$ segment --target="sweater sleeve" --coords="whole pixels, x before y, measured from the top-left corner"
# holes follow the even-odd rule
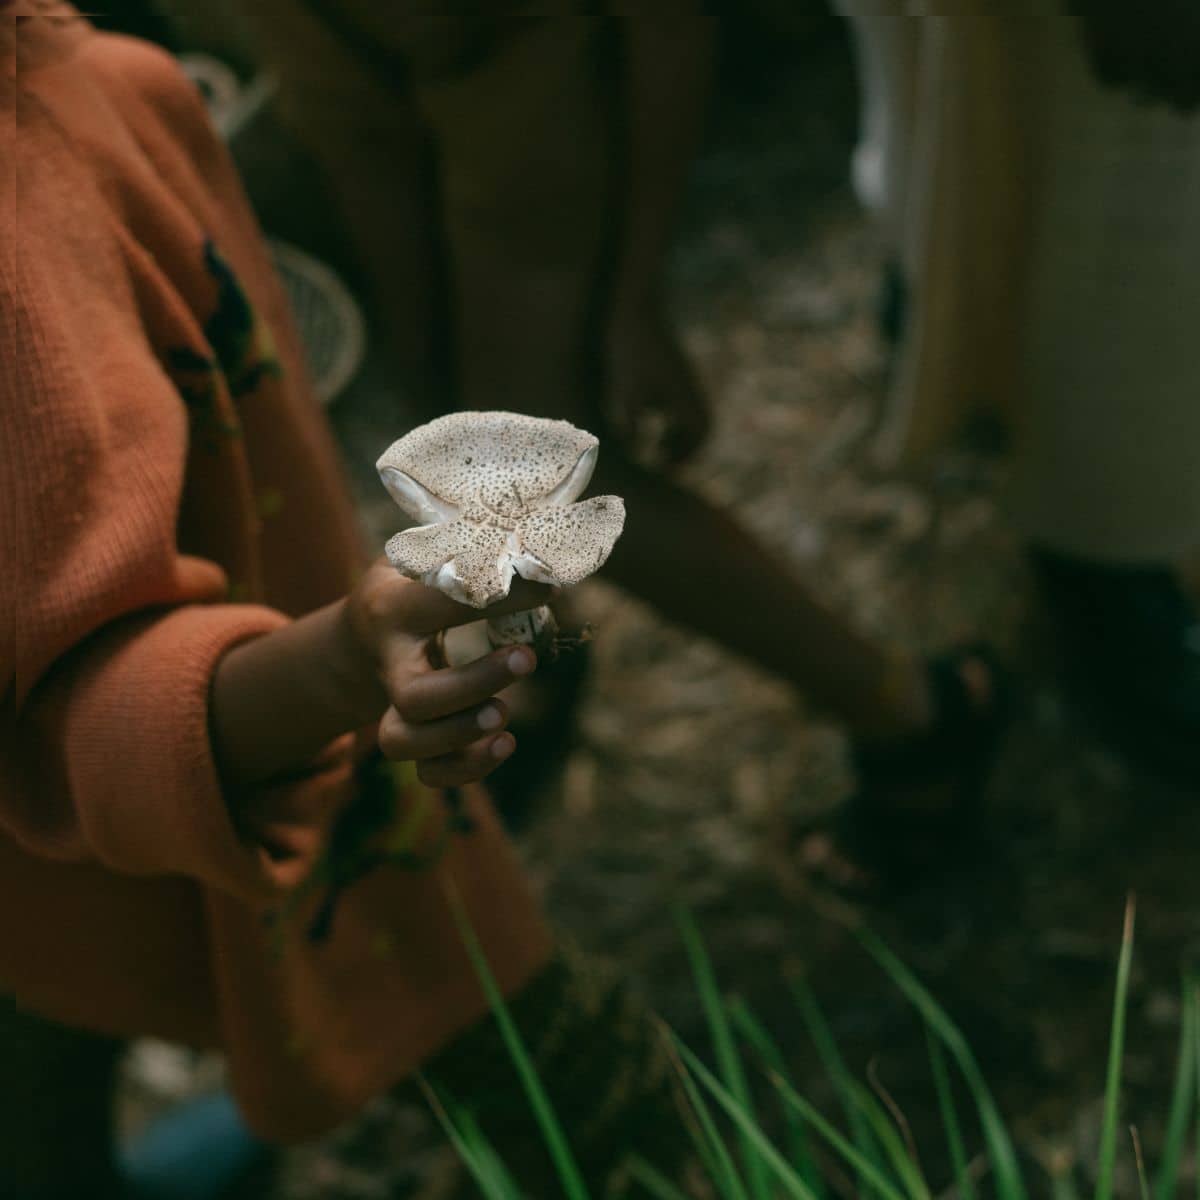
[[[222,603],[228,581],[216,563],[180,554],[175,540],[189,439],[186,408],[147,342],[116,243],[105,236],[85,172],[35,143],[21,154],[20,165],[37,185],[38,204],[16,204],[21,229],[0,225],[0,749],[0,830],[32,853],[61,860],[98,862],[117,872],[185,875],[247,898],[266,898],[282,886],[280,864],[234,829],[211,747],[208,723],[209,691],[217,662],[231,646],[284,625],[288,617],[264,606]],[[349,768],[346,738],[286,786],[344,790]]]

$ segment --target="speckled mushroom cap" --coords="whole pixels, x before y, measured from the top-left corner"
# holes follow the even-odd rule
[[[624,527],[624,505],[619,497],[597,497],[580,504],[572,503],[590,480],[598,452],[598,439],[565,421],[541,419],[508,412],[467,412],[448,415],[414,430],[393,444],[376,463],[385,487],[404,511],[424,524],[393,536],[385,552],[396,569],[475,607],[485,607],[507,595],[514,572],[527,579],[564,587],[580,582],[603,564]]]

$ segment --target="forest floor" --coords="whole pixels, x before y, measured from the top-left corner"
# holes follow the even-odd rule
[[[989,848],[982,859],[918,882],[908,894],[865,915],[964,1027],[999,1102],[1033,1159],[1061,1150],[1086,1179],[1097,1131],[1121,918],[1127,892],[1137,893],[1138,913],[1123,1121],[1137,1124],[1151,1162],[1161,1139],[1179,1024],[1179,970],[1200,939],[1196,857],[1200,809],[1129,767],[1090,734],[1061,695],[1020,547],[1001,505],[1003,472],[991,461],[950,455],[930,482],[898,478],[871,465],[871,437],[879,418],[886,365],[874,318],[882,255],[845,182],[854,126],[854,83],[845,42],[836,34],[722,93],[708,146],[696,166],[673,273],[679,328],[718,414],[713,438],[685,479],[733,512],[809,579],[823,597],[876,634],[924,650],[985,630],[1022,675],[1022,705],[988,792]],[[663,620],[611,586],[586,585],[582,603],[596,630],[592,675],[567,768],[540,799],[542,815],[520,842],[551,914],[588,946],[619,958],[642,979],[659,1012],[696,1046],[708,1051],[699,1004],[668,903],[683,900],[699,919],[724,987],[741,995],[778,1039],[803,1090],[824,1106],[833,1096],[781,978],[801,969],[817,993],[856,1073],[871,1068],[904,1111],[938,1178],[941,1137],[920,1022],[797,870],[790,833],[840,803],[850,783],[841,733],[782,684]],[[277,1200],[364,1200],[423,1195],[446,1156],[425,1114],[382,1101],[348,1129],[287,1157]],[[371,477],[370,463],[398,432],[395,398],[369,369],[332,412],[371,530],[380,541],[395,528],[395,510]],[[135,1050],[128,1075],[130,1095],[154,1102],[204,1084],[216,1068],[150,1043]],[[711,576],[681,586],[737,586],[714,565]]]

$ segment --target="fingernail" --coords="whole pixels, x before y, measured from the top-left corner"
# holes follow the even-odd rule
[[[496,705],[488,704],[481,709],[477,716],[477,722],[480,728],[485,731],[497,729],[502,723],[502,714]]]
[[[510,653],[507,659],[507,665],[512,674],[519,676],[527,675],[533,671],[536,665],[536,658],[533,652],[527,648],[521,647]]]
[[[511,735],[506,733],[501,735],[494,740],[491,746],[491,754],[495,759],[502,760],[506,758],[512,753],[515,748],[515,740]]]

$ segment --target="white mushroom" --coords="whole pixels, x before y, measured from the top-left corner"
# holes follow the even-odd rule
[[[591,477],[598,453],[598,439],[565,421],[543,419],[507,412],[464,412],[444,416],[414,430],[391,445],[376,463],[382,482],[399,506],[422,524],[394,535],[385,546],[388,559],[400,572],[473,607],[483,608],[507,596],[514,575],[555,586],[572,586],[603,566],[624,526],[624,502],[617,496],[600,496],[575,504]],[[553,620],[546,608],[489,621],[488,632],[494,644],[537,641],[553,635]]]

